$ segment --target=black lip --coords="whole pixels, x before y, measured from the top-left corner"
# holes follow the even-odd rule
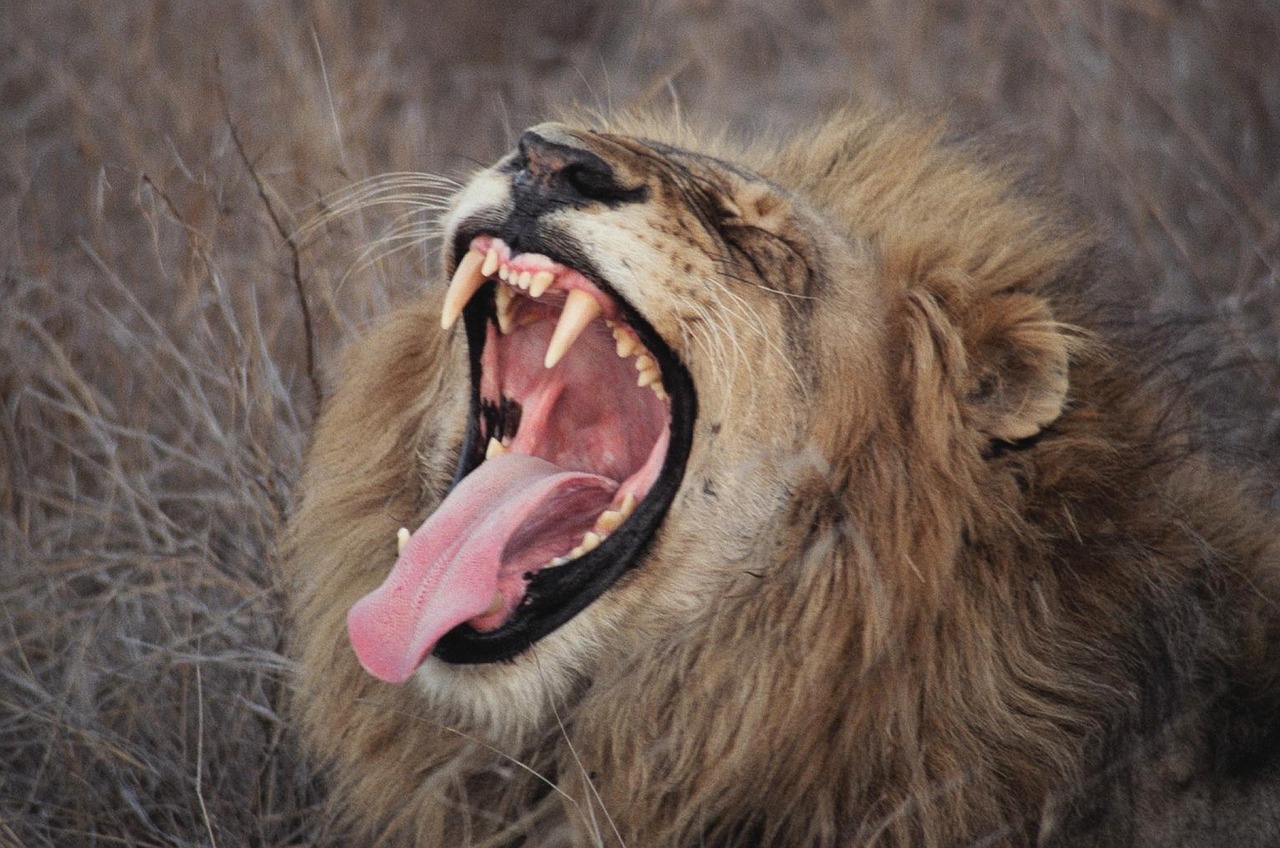
[[[462,256],[473,238],[483,232],[498,236],[519,252],[539,252],[568,267],[574,268],[615,299],[628,323],[657,360],[671,404],[669,445],[663,466],[653,486],[629,518],[596,549],[563,566],[534,573],[529,579],[525,597],[508,622],[493,631],[481,633],[465,623],[453,628],[437,644],[432,654],[446,662],[457,664],[491,663],[511,659],[562,625],[597,599],[624,574],[637,566],[661,524],[681,484],[692,444],[697,405],[691,374],[650,324],[592,268],[574,242],[565,238],[549,238],[543,243],[531,243],[528,233],[495,231],[463,226],[455,237],[453,257]],[[493,313],[494,284],[489,282],[471,299],[463,313],[471,365],[471,413],[454,486],[484,459],[479,428],[481,354],[486,340],[486,326]]]

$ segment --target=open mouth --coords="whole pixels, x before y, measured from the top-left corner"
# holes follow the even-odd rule
[[[580,263],[577,269],[540,253],[516,251],[496,236],[482,234],[460,243],[462,255],[444,301],[441,324],[447,328],[464,318],[471,358],[472,411],[458,475],[450,494],[416,532],[400,531],[400,554],[385,583],[355,604],[348,615],[349,636],[360,661],[371,674],[393,683],[407,680],[429,652],[452,663],[494,662],[515,656],[590,604],[640,559],[677,491],[689,452],[696,404],[689,373],[645,319]]]

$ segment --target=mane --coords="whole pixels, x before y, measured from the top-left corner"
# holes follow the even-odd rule
[[[655,644],[642,656],[616,658],[556,711],[557,722],[495,746],[452,727],[459,716],[425,716],[409,691],[374,685],[342,651],[343,614],[376,567],[357,551],[376,548],[419,503],[404,481],[420,474],[441,493],[449,477],[425,439],[450,440],[418,430],[424,411],[444,402],[444,373],[461,367],[417,331],[439,308],[433,299],[397,316],[354,352],[317,437],[303,504],[286,560],[307,561],[316,550],[355,569],[339,593],[313,575],[300,582],[293,606],[301,665],[299,711],[321,753],[335,762],[336,792],[391,844],[410,833],[422,844],[500,844],[514,838],[620,838],[628,844],[877,844],[942,848],[960,837],[1030,845],[1045,822],[1075,821],[1105,802],[1091,792],[1135,767],[1139,751],[1160,745],[1200,755],[1201,730],[1229,716],[1241,745],[1277,746],[1276,732],[1247,717],[1246,702],[1280,697],[1275,675],[1277,531],[1237,478],[1214,470],[1190,445],[1177,400],[1094,327],[1089,291],[1112,274],[1091,236],[1025,195],[1015,170],[983,161],[933,123],[842,112],[819,130],[777,148],[700,135],[677,123],[623,116],[597,125],[739,163],[811,207],[867,252],[901,302],[886,336],[900,391],[865,416],[825,415],[815,425],[817,448],[779,464],[791,500],[775,532],[763,532],[728,593],[698,617],[696,632]],[[993,328],[1014,325],[1023,349],[1065,338],[1072,375],[1064,413],[1032,440],[992,438],[976,431],[966,404],[974,343],[1009,357]],[[831,384],[827,409],[866,408],[862,388]],[[370,434],[377,440],[375,472],[349,448]]]

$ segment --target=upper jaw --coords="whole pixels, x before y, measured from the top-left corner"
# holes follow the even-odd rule
[[[687,369],[640,314],[600,279],[571,239],[559,238],[539,252],[528,234],[517,235],[527,249],[515,250],[500,234],[510,228],[486,232],[473,225],[455,228],[452,244],[453,279],[444,301],[441,323],[450,327],[461,317],[472,358],[472,414],[455,484],[488,458],[511,449],[530,450],[529,446],[493,433],[482,415],[482,405],[501,389],[486,381],[501,339],[525,316],[542,309],[561,310],[540,365],[544,368],[566,367],[561,362],[591,321],[608,322],[616,357],[635,367],[630,373],[644,395],[650,393],[667,412],[661,442],[644,463],[629,465],[611,502],[579,545],[528,576],[522,595],[490,621],[452,630],[435,645],[435,656],[453,663],[489,662],[511,658],[591,604],[625,572],[640,563],[678,489],[691,446],[697,399]]]
[[[624,573],[640,565],[678,489],[691,448],[697,403],[690,373],[645,317],[601,275],[585,242],[575,236],[576,208],[523,208],[513,185],[512,157],[477,176],[458,197],[446,222],[446,268],[452,280],[444,301],[440,323],[447,328],[461,322],[471,357],[472,390],[471,413],[455,486],[490,457],[508,450],[531,451],[518,430],[510,439],[483,416],[485,401],[501,401],[502,387],[491,380],[501,350],[509,356],[513,329],[526,317],[555,319],[535,323],[548,341],[537,353],[540,369],[566,369],[583,360],[572,349],[590,350],[594,357],[627,364],[630,404],[638,395],[650,399],[632,408],[640,418],[651,415],[654,404],[662,411],[662,433],[647,461],[624,463],[612,501],[577,547],[565,552],[568,562],[552,562],[530,574],[517,601],[491,620],[451,629],[434,647],[434,656],[451,663],[490,662],[512,658],[590,605]],[[604,334],[608,349],[584,346],[583,336]],[[537,384],[539,377],[532,373],[527,382]]]

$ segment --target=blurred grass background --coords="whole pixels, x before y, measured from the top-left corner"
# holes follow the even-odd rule
[[[362,260],[362,250],[404,221],[378,207],[333,221],[295,251],[287,240],[329,194],[373,173],[421,170],[457,179],[506,150],[521,128],[564,107],[677,109],[690,120],[747,134],[788,133],[853,98],[940,113],[1030,159],[1051,185],[1062,186],[1133,270],[1129,289],[1113,293],[1139,318],[1197,328],[1198,355],[1177,360],[1225,437],[1260,467],[1275,469],[1280,447],[1280,8],[1273,0],[948,0],[932,3],[749,0],[349,2],[10,0],[0,4],[0,846],[332,844],[321,791],[289,730],[274,549],[316,407],[296,283],[306,290],[320,382],[354,332],[434,279],[433,244]]]

